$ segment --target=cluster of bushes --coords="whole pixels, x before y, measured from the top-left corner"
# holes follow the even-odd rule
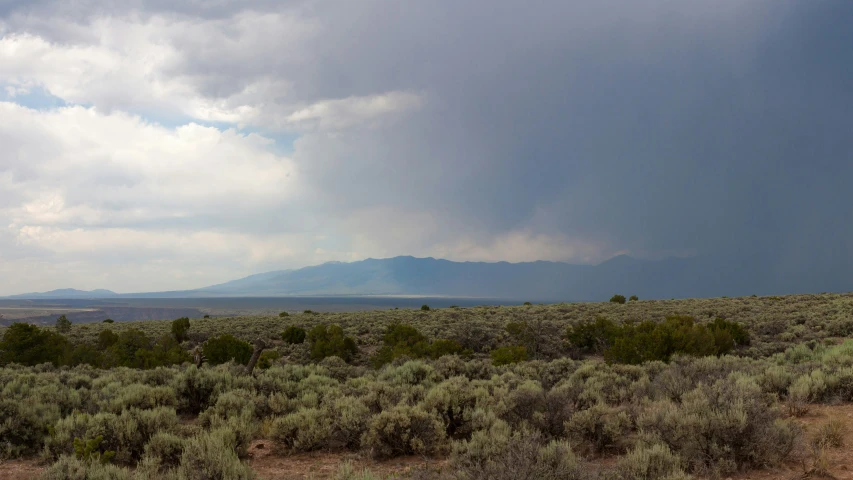
[[[433,308],[429,312],[407,309],[361,312],[295,314],[282,318],[277,315],[246,315],[230,318],[193,319],[184,347],[189,348],[215,336],[230,334],[241,340],[252,342],[259,338],[275,346],[288,363],[311,361],[309,346],[280,344],[282,329],[298,322],[306,331],[320,324],[340,326],[346,336],[352,337],[360,351],[351,360],[359,365],[370,365],[372,354],[383,345],[383,337],[388,326],[397,323],[412,325],[431,339],[439,338],[457,341],[464,348],[485,356],[498,347],[525,346],[529,360],[548,360],[574,354],[566,346],[562,334],[570,326],[604,317],[618,324],[633,320],[664,321],[668,315],[690,315],[703,324],[719,317],[740,324],[750,332],[750,344],[733,350],[738,355],[761,359],[802,343],[853,334],[853,295],[824,294],[757,297],[630,301],[627,297],[625,305],[608,302],[516,306],[484,306],[465,308]],[[109,328],[118,333],[130,329],[138,329],[154,340],[171,333],[172,321],[118,322],[114,324],[73,324],[65,336],[73,344],[95,344],[100,331]],[[529,343],[508,337],[507,324],[524,322],[540,331]],[[0,325],[0,336],[6,328]]]
[[[326,450],[362,451],[380,459],[405,455],[448,456],[444,470],[423,472],[422,478],[516,478],[595,479],[587,460],[603,454],[620,456],[597,479],[687,478],[688,473],[714,476],[780,461],[795,447],[799,432],[796,424],[785,419],[789,402],[803,397],[807,403],[853,399],[853,341],[837,346],[801,346],[760,361],[730,356],[697,357],[674,354],[669,363],[649,362],[642,365],[609,364],[600,360],[536,360],[495,366],[489,358],[452,355],[386,364],[378,370],[350,365],[334,355],[314,364],[275,364],[249,377],[231,362],[199,369],[194,366],[101,370],[85,366],[71,368],[10,366],[0,369],[0,456],[11,457],[40,453],[55,463],[47,470],[51,478],[98,478],[133,478],[144,473],[157,478],[250,478],[251,473],[240,459],[252,438],[272,438],[287,452]],[[420,338],[407,328],[393,328],[391,338]],[[198,416],[194,425],[183,425],[176,415]]]
[[[662,324],[651,321],[616,323],[600,316],[592,321],[581,322],[567,329],[566,337],[571,345],[583,351],[602,354],[607,361],[620,363],[635,364],[651,361],[669,361],[674,354],[698,356],[722,355],[731,352],[735,346],[749,344],[750,338],[745,329],[738,323],[719,318],[707,325],[697,324],[692,316],[668,316]]]
[[[24,365],[35,365],[45,363],[50,363],[56,366],[63,365],[71,366],[83,364],[105,368],[117,367],[146,368],[178,364],[189,360],[189,356],[172,337],[166,336],[153,340],[140,331],[133,329],[123,331],[117,334],[108,329],[102,330],[94,344],[72,344],[63,335],[25,323],[15,323],[5,330],[0,345],[0,364],[16,363]]]
[[[333,356],[339,357],[345,361],[349,361],[358,353],[358,348],[353,338],[344,334],[343,329],[337,325],[330,325],[320,324],[311,329],[307,334],[307,338],[310,344],[310,355],[313,360],[321,360]]]
[[[457,342],[453,340],[439,339],[430,341],[419,331],[411,325],[399,323],[388,326],[383,337],[383,345],[372,360],[373,365],[378,368],[394,360],[402,358],[416,359],[423,358],[431,358],[435,359],[445,355],[462,354],[469,354],[473,352],[463,350],[462,346]]]
[[[295,316],[303,327],[276,318],[248,318],[162,322],[71,325],[64,333],[19,323],[3,330],[0,346],[0,396],[0,458],[39,454],[52,462],[46,478],[251,478],[251,472],[241,460],[251,438],[272,438],[287,452],[323,450],[361,451],[378,458],[417,454],[447,456],[446,468],[418,473],[422,478],[687,479],[689,474],[716,476],[780,461],[796,446],[800,431],[787,417],[806,413],[815,402],[853,401],[853,341],[837,345],[809,340],[782,350],[767,341],[776,334],[806,331],[814,322],[789,311],[790,328],[751,310],[759,305],[785,304],[785,299],[760,298],[729,300],[732,305],[696,300],[689,317],[668,311],[684,304],[651,301],[560,306],[489,307]],[[276,341],[262,356],[254,375],[245,375],[238,365],[247,361],[253,349],[246,340],[260,337]],[[604,454],[620,456],[602,472],[595,473],[586,461]],[[209,364],[201,369],[189,364],[187,349],[199,344]],[[632,322],[622,315],[659,308],[647,321]],[[828,316],[853,314],[837,295]],[[569,357],[574,350],[603,356],[583,360]],[[176,420],[178,415],[198,417],[190,426]]]

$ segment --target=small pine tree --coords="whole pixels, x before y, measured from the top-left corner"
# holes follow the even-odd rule
[[[56,322],[56,330],[61,333],[66,333],[70,331],[72,323],[65,315],[61,315]]]
[[[306,333],[305,329],[291,325],[292,326],[287,327],[282,334],[282,338],[286,343],[291,344],[302,344],[306,337]]]
[[[204,355],[209,362],[213,365],[224,363],[233,360],[237,363],[243,365],[247,364],[252,354],[253,350],[252,346],[247,342],[238,339],[229,334],[225,334],[212,338],[205,342],[202,347]]]
[[[626,304],[626,300],[625,296],[617,294],[611,297],[609,301],[612,303]]]
[[[425,304],[421,306],[421,310],[424,311],[429,311],[430,309],[431,308],[427,305]]]
[[[183,317],[173,321],[171,327],[171,331],[173,336],[178,343],[182,342],[188,339],[188,331],[190,327],[190,321],[188,317]]]

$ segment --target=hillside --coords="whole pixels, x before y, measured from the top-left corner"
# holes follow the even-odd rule
[[[670,258],[654,261],[637,259],[622,255],[596,265],[580,265],[543,261],[520,263],[453,262],[448,260],[405,256],[383,259],[369,259],[349,263],[333,262],[298,269],[267,272],[219,284],[193,290],[120,294],[66,290],[15,296],[19,298],[61,298],[104,295],[108,298],[167,298],[377,295],[401,295],[467,297],[530,301],[602,301],[617,292],[646,299],[689,298],[752,295],[778,295],[794,293],[840,292],[853,290],[853,279],[845,269],[837,269],[809,277],[786,275],[778,269],[773,257],[703,256],[684,258]]]

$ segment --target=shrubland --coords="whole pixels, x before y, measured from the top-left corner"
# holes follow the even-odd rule
[[[67,333],[19,324],[0,331],[0,458],[38,456],[49,463],[45,478],[253,478],[244,460],[252,438],[273,439],[280,455],[312,451],[357,452],[379,460],[405,455],[445,458],[444,467],[426,467],[413,473],[416,478],[662,479],[714,477],[780,464],[803,438],[794,418],[818,403],[853,401],[853,340],[845,340],[853,297],[841,295],[764,298],[489,307],[207,319],[155,322],[71,325]],[[270,344],[251,376],[242,368],[258,337]],[[190,352],[200,346],[209,361],[199,368],[190,362]],[[821,445],[837,444],[839,435],[827,426]],[[602,468],[601,457],[616,457]]]

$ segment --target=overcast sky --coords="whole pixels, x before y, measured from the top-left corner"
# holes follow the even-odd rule
[[[792,274],[819,274],[822,265],[853,258],[853,1],[730,0],[332,1],[161,0],[107,1],[0,0],[0,295],[63,288],[108,288],[122,292],[196,288],[259,272],[321,263],[406,255],[485,261],[554,260],[592,264],[624,252],[641,258],[758,252],[790,265]]]

